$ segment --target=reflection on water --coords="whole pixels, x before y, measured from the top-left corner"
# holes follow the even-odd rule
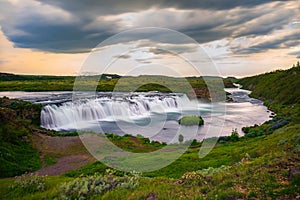
[[[210,137],[221,135],[230,135],[233,129],[237,129],[240,135],[243,135],[241,128],[249,125],[260,124],[270,119],[270,113],[260,100],[251,98],[247,95],[251,92],[237,88],[229,88],[225,90],[230,93],[233,102],[213,104],[200,102],[191,101],[183,94],[143,93],[115,93],[105,92],[89,95],[84,93],[80,101],[72,102],[72,92],[0,92],[0,96],[4,96],[26,100],[36,103],[40,103],[44,105],[41,115],[42,126],[50,129],[71,131],[72,130],[91,130],[118,134],[122,135],[128,133],[134,135],[140,134],[153,140],[163,141],[169,143],[178,141],[178,135],[182,134],[186,140],[195,138],[199,140]],[[191,127],[179,126],[177,121],[180,117],[186,115],[201,115],[204,120],[204,126],[200,127],[195,126]],[[218,108],[226,108],[226,110]]]

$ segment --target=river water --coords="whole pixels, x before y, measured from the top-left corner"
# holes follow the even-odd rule
[[[270,111],[264,106],[262,101],[248,97],[250,91],[237,88],[227,88],[226,91],[230,93],[234,102],[212,103],[205,103],[197,101],[190,101],[186,95],[173,93],[169,94],[153,92],[145,93],[112,93],[108,92],[88,93],[82,93],[80,98],[72,101],[72,92],[0,92],[0,96],[5,96],[30,101],[34,103],[40,103],[44,105],[41,115],[41,126],[48,129],[53,129],[59,131],[92,130],[98,132],[112,133],[122,135],[127,133],[134,135],[140,134],[153,140],[170,143],[178,141],[178,134],[184,135],[184,140],[194,139],[201,140],[204,138],[230,135],[233,129],[237,129],[239,134],[243,135],[241,128],[247,126],[251,126],[255,124],[260,124],[270,119]],[[199,127],[197,126],[188,127],[179,125],[177,120],[186,115],[201,115],[204,120],[204,126]]]

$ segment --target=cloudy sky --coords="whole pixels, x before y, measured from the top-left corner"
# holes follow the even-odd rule
[[[101,0],[42,0],[38,1],[30,0],[0,0],[0,71],[21,74],[40,74],[75,75],[80,71],[94,72],[91,68],[95,69],[100,66],[101,70],[93,70],[97,72],[102,71],[103,65],[113,59],[113,64],[104,72],[123,74],[153,74],[157,73],[180,76],[198,75],[198,72],[188,65],[186,60],[200,65],[204,57],[209,58],[221,76],[246,76],[277,69],[288,68],[300,58],[300,4],[298,0],[291,1],[251,0],[130,0],[123,1],[111,0],[107,1]],[[159,27],[165,34],[149,31],[144,27]],[[175,38],[168,35],[173,33],[170,29],[179,32]],[[124,31],[131,34],[122,34],[114,35]],[[183,35],[183,39],[178,39],[179,34]],[[110,38],[108,42],[96,46]],[[94,54],[93,58],[89,59],[90,54]],[[88,67],[82,71],[82,66]]]

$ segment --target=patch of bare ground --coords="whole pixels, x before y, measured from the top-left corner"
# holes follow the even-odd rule
[[[92,162],[96,161],[94,157],[88,152],[78,136],[62,137],[55,136],[55,137],[48,136],[38,133],[32,136],[33,145],[38,151],[40,155],[41,160],[43,163],[44,167],[35,172],[36,174],[43,175],[59,175],[69,171],[77,169],[86,164]],[[45,157],[51,157],[55,159],[55,164],[48,166],[45,161]]]
[[[91,155],[87,154],[79,154],[75,155],[71,155],[62,157],[57,159],[57,161],[55,164],[45,167],[42,168],[35,172],[35,174],[42,175],[48,175],[53,176],[62,174],[67,172],[73,170],[77,169],[88,163],[95,161],[95,160]]]

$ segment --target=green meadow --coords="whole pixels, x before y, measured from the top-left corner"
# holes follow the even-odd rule
[[[184,93],[193,98],[202,98],[203,100],[207,100],[211,98],[211,94],[217,97],[219,93],[224,93],[223,88],[226,87],[232,87],[232,79],[224,79],[213,77],[207,77],[204,79],[201,77],[194,77],[178,78],[163,76],[142,75],[137,77],[126,76],[122,77],[114,74],[105,74],[97,76],[81,76],[77,77],[67,76],[43,76],[19,75],[0,73],[0,91],[29,91],[33,92],[44,91],[66,91],[89,90],[109,92],[109,91],[122,92],[146,92],[150,91],[169,92]],[[210,89],[207,88],[207,83],[210,83]]]

